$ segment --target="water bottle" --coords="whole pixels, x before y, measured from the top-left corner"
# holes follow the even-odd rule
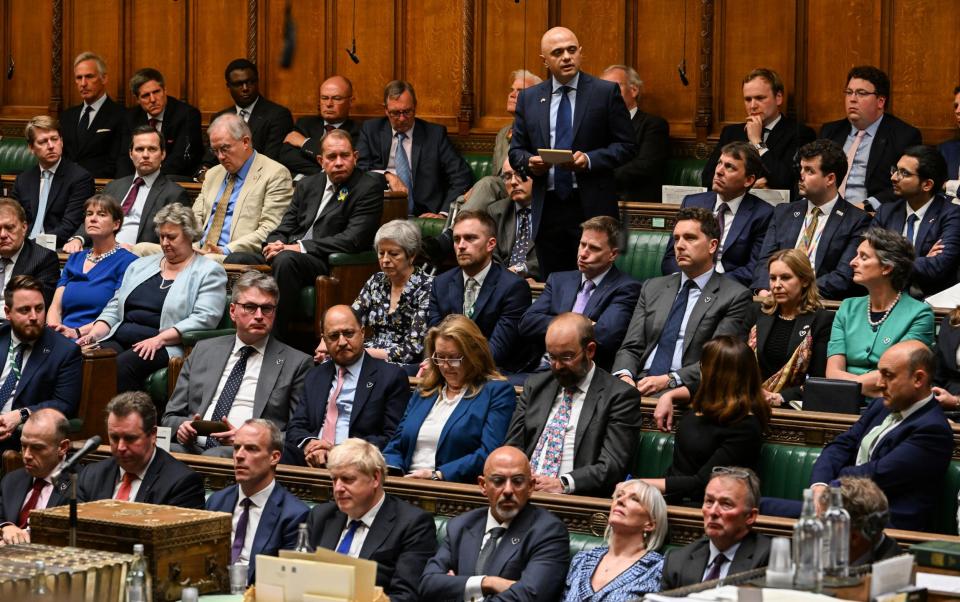
[[[300,523],[298,529],[298,534],[294,552],[311,553],[314,551],[309,542],[309,536],[307,527],[307,523]]]
[[[840,487],[831,487],[830,492],[830,502],[823,516],[824,532],[824,550],[827,555],[823,557],[824,574],[828,576],[842,579],[848,576],[850,528],[850,515],[844,508]]]
[[[45,598],[50,593],[46,586],[46,578],[45,561],[41,560],[36,560],[33,562],[35,571],[32,580],[32,592],[34,597],[32,599],[40,600]]]
[[[152,602],[152,594],[150,590],[150,579],[144,554],[144,546],[141,544],[134,544],[133,552],[134,558],[128,570],[125,587],[126,595],[126,602]]]
[[[794,579],[794,585],[797,589],[819,591],[822,578],[822,563],[821,556],[822,552],[823,526],[820,520],[816,515],[813,493],[810,489],[805,489],[803,496],[803,509],[800,517],[795,525],[793,536],[795,574]]]

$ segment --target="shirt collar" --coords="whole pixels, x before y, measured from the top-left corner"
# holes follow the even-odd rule
[[[910,205],[905,199],[904,203],[906,208],[906,215],[908,219],[910,215],[916,214],[918,218],[917,223],[922,222],[923,219],[932,202],[936,197],[932,196],[925,204],[921,206],[918,210],[914,211]]]
[[[365,352],[363,352],[355,362],[349,365],[343,366],[351,376],[357,377],[362,368],[362,364],[365,356]],[[335,367],[339,368],[341,366],[339,364],[335,364]]]
[[[251,344],[249,346],[254,348],[261,356],[264,355],[265,349],[268,341],[269,335],[263,337],[255,343]],[[234,354],[238,353],[241,348],[247,346],[249,344],[243,342],[238,336],[235,336],[235,343],[233,349]]]
[[[599,286],[602,281],[610,271],[613,266],[612,262],[608,268],[598,275],[590,279],[593,281],[595,289]],[[580,286],[581,290],[587,279],[585,275],[581,271],[581,277]]]
[[[359,519],[364,525],[368,529],[372,528],[372,526],[378,513],[384,504],[386,494],[381,490],[379,501],[362,516]]]
[[[86,106],[89,106],[93,108],[95,112],[99,111],[105,102],[107,98],[107,94],[105,93],[92,103],[88,104],[84,102],[84,111]]]
[[[502,523],[498,522],[491,512],[488,508],[487,520],[485,526],[484,534],[488,533],[492,529],[496,527],[502,527],[508,529],[511,522],[510,520],[506,521]]]
[[[26,240],[20,247],[9,259],[11,263],[11,265],[15,265],[22,251],[25,244],[26,244]]]
[[[551,77],[552,87],[552,93],[556,94],[559,89],[564,85],[569,87],[573,89],[573,90],[577,90],[578,86],[580,72],[579,74],[579,70],[576,75],[568,82],[565,84],[561,84],[553,77]]]
[[[829,216],[832,212],[839,198],[839,194],[831,200],[818,207],[825,216]],[[807,208],[806,215],[809,215],[810,211],[816,206],[808,199],[807,204]]]
[[[875,137],[878,128],[883,118],[883,114],[881,114],[880,117],[864,129],[867,135],[872,138]],[[859,130],[851,123],[851,131],[850,135],[855,136]]]
[[[235,105],[235,113],[239,116],[240,111],[243,110],[247,112],[248,116],[251,115],[260,97],[258,96],[251,104],[246,107],[242,107],[238,105]]]
[[[484,281],[492,266],[492,257],[485,267],[477,274],[473,278],[478,282],[478,286],[482,287]],[[464,285],[470,277],[464,272],[462,272],[463,279]]]
[[[257,152],[254,150],[250,157],[248,158],[240,169],[235,175],[236,179],[240,182],[244,181],[253,163],[257,156]]]
[[[249,498],[256,507],[263,509],[266,505],[275,487],[276,483],[276,479],[272,479],[264,488],[250,496],[245,495],[241,487],[238,486],[238,503],[242,502],[245,499]]]
[[[161,173],[161,169],[157,169],[157,170],[147,175],[143,175],[135,174],[134,178],[135,177],[141,177],[143,181],[145,186],[148,188],[152,187],[152,186]]]
[[[707,283],[713,275],[715,270],[712,268],[693,279],[699,289],[703,290]],[[681,287],[690,279],[683,271],[680,272],[681,278],[680,283]]]
[[[582,393],[584,394],[588,391],[596,370],[596,363],[591,360],[591,367],[582,379],[577,383],[576,388],[576,392]]]
[[[771,132],[782,119],[782,114],[778,112],[777,116],[767,125],[764,125],[763,128]]]
[[[156,445],[154,448],[150,460],[143,469],[142,471],[136,474],[137,478],[142,481],[146,473],[149,469],[156,457],[157,451]],[[127,471],[120,466],[120,475],[121,479]]]
[[[629,109],[629,113],[631,120],[634,118],[639,108],[638,106],[633,107],[635,108]]]
[[[62,162],[63,158],[61,155],[61,158],[51,167],[45,170],[42,166],[38,166],[41,172],[41,177],[43,171],[47,171],[51,172],[51,174],[55,175],[57,170]]]
[[[725,550],[721,550],[716,546],[712,540],[709,540],[709,546],[710,554],[707,566],[711,565],[716,557],[722,552],[727,559],[726,563],[732,563],[734,557],[742,542],[742,540],[735,543]]]
[[[717,193],[717,198],[714,209],[716,211],[721,203],[725,203],[727,204],[732,215],[736,215],[737,210],[743,199],[746,193],[745,193],[729,201],[724,201],[721,196]]]
[[[149,113],[146,113],[147,117],[148,122],[149,120],[150,119],[154,119],[158,122],[162,124],[164,122],[165,110],[165,106],[164,108],[160,114],[159,114],[155,117],[151,117]]]
[[[905,420],[911,415],[916,412],[929,402],[933,397],[932,393],[924,398],[920,400],[915,402],[906,408],[900,411],[902,417],[901,420]]]
[[[415,120],[410,129],[405,132],[406,137],[412,144],[413,132],[416,125]],[[398,132],[391,127],[392,137],[395,139]]]

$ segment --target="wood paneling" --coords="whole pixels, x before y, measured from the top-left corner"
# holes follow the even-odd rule
[[[396,52],[396,28],[401,27],[397,18],[395,2],[384,0],[357,0],[356,31],[357,53],[361,63],[354,64],[344,49],[351,47],[353,39],[353,0],[337,0],[336,5],[336,19],[335,38],[330,57],[331,69],[327,75],[340,74],[349,78],[354,86],[355,99],[352,109],[353,114],[360,116],[383,116],[383,91],[385,84],[401,74],[398,68],[400,60]],[[418,96],[425,96],[431,93],[428,88],[421,91],[417,86]],[[455,3],[451,1],[447,10],[453,11]],[[455,102],[450,110],[454,110]]]
[[[324,61],[326,11],[324,2],[319,0],[302,0],[292,3],[292,18],[296,28],[296,50],[289,68],[280,68],[284,39],[284,2],[263,2],[264,7],[261,11],[264,22],[260,29],[265,33],[259,38],[258,62],[261,78],[261,91],[274,101],[283,103],[296,115],[317,114],[318,90],[319,83],[325,78]]]
[[[150,2],[128,1],[126,5],[128,16],[126,34],[128,48],[125,67],[125,86],[134,72],[145,67],[155,68],[164,75],[167,94],[195,103],[196,99],[187,97],[189,71],[187,62],[189,42],[193,38],[189,35],[188,10],[189,2]],[[215,31],[221,22],[217,19],[212,19],[205,26]],[[132,105],[136,100],[129,98],[127,104]],[[207,78],[214,74],[202,74]]]
[[[246,3],[235,0],[204,0],[190,4],[190,47],[195,50],[189,54],[187,97],[203,114],[205,120],[221,109],[233,104],[223,76],[224,69],[234,58],[247,58],[247,47],[248,17]],[[207,24],[216,24],[215,28]]]
[[[130,94],[126,91],[128,78],[123,69],[124,2],[120,0],[99,0],[95,2],[81,2],[77,1],[64,3],[64,26],[63,89],[64,107],[78,104],[82,101],[73,80],[73,61],[80,53],[90,51],[99,54],[107,63],[107,91],[115,99],[130,99]]]
[[[462,20],[462,0],[413,0],[405,3],[404,22],[404,35],[400,37],[403,48],[404,62],[402,72],[396,73],[413,84],[418,93],[417,116],[452,127],[456,125],[460,100],[461,60],[464,31]]]
[[[33,0],[5,0],[0,8],[0,27],[3,45],[3,55],[0,59],[2,77],[0,84],[0,116],[14,118],[28,118],[34,115],[46,112],[51,95],[52,29],[52,2]],[[12,79],[6,78],[11,58],[14,66]]]

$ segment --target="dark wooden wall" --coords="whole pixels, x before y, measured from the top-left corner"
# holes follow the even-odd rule
[[[108,60],[111,95],[130,103],[126,83],[135,69],[151,65],[166,74],[168,92],[197,105],[207,117],[231,102],[221,75],[228,60],[246,55],[260,64],[262,92],[299,115],[315,113],[319,81],[336,72],[353,79],[357,98],[353,113],[361,117],[379,115],[383,83],[393,78],[409,79],[419,91],[418,115],[446,124],[468,148],[477,139],[489,144],[489,135],[509,120],[504,108],[510,71],[522,67],[543,75],[538,39],[547,27],[563,24],[576,31],[584,48],[584,69],[595,74],[612,62],[635,65],[645,83],[642,107],[669,120],[672,137],[683,152],[701,153],[724,124],[742,120],[741,76],[758,65],[779,70],[788,87],[788,111],[814,126],[843,116],[842,88],[848,67],[867,62],[887,70],[893,82],[890,109],[922,129],[926,141],[936,143],[952,136],[955,129],[951,114],[952,89],[960,80],[960,15],[954,0],[516,0],[296,0],[291,2],[297,42],[292,68],[280,69],[286,2],[277,0],[0,0],[0,44],[4,77],[0,78],[0,131],[15,135],[25,118],[79,102],[72,80],[72,59],[82,50],[95,50]],[[355,4],[358,65],[352,63],[344,50],[351,45]],[[690,86],[681,86],[676,67],[685,52]],[[12,78],[5,77],[11,58],[15,67]]]

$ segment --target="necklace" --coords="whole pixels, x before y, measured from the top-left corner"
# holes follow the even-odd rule
[[[175,281],[175,279],[166,280],[161,277],[161,282],[159,286],[160,290],[164,290],[168,289],[172,286]]]
[[[87,260],[94,264],[96,264],[109,257],[116,253],[120,247],[119,243],[115,243],[114,247],[110,250],[104,253],[98,255],[94,255],[92,251],[88,256]]]
[[[868,322],[874,332],[876,332],[882,324],[888,317],[892,310],[897,304],[901,298],[903,292],[898,292],[898,293],[892,304],[888,307],[879,320],[875,321],[872,319],[871,312],[871,303],[868,296],[868,302],[866,308]]]

